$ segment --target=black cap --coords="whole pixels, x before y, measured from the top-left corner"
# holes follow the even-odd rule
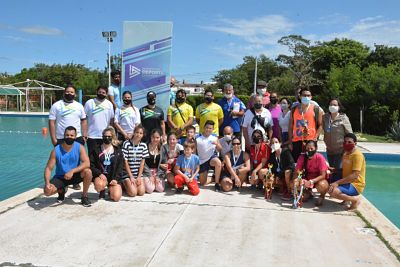
[[[156,93],[153,91],[149,91],[147,94],[147,98],[152,97],[156,98],[154,97],[156,97]]]

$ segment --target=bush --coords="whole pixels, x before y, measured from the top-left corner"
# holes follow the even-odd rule
[[[396,121],[398,122],[393,122],[393,123],[388,133],[389,138],[390,138],[396,141],[400,141],[400,121]]]

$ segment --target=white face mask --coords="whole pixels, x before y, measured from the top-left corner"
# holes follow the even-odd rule
[[[332,113],[337,113],[339,111],[339,107],[337,106],[329,106],[329,112]]]
[[[275,143],[271,145],[271,148],[273,152],[280,149],[281,147],[280,143]]]
[[[257,89],[258,94],[263,95],[265,94],[266,90],[266,88],[261,88],[263,89]]]
[[[233,94],[225,94],[225,96],[224,94],[225,98],[230,99],[233,97]]]
[[[230,135],[224,135],[225,140],[227,141],[231,141],[232,140],[232,136]]]
[[[281,104],[280,104],[282,109],[284,110],[288,109],[288,105],[289,104],[283,103]]]

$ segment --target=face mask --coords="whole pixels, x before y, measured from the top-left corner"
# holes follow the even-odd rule
[[[64,142],[68,145],[72,145],[74,143],[75,139],[73,138],[64,138]]]
[[[230,99],[233,97],[233,94],[225,94],[225,96],[224,94],[225,98]]]
[[[282,109],[284,110],[288,109],[288,104],[284,103],[282,103],[281,106]]]
[[[261,142],[261,137],[257,136],[256,136],[251,139],[253,139],[253,143],[258,144]]]
[[[97,94],[97,98],[100,100],[104,100],[106,97],[106,96],[101,94]]]
[[[279,150],[281,146],[280,143],[275,143],[271,145],[271,149],[274,151]]]
[[[343,149],[348,152],[350,152],[355,148],[355,144],[351,144],[345,143],[343,145]]]
[[[75,96],[76,95],[70,94],[64,94],[64,99],[69,102],[73,101]]]
[[[185,100],[185,98],[179,97],[180,98],[176,98],[176,102],[179,103],[183,103]]]
[[[329,112],[332,113],[337,113],[339,111],[339,107],[337,106],[329,106]]]
[[[130,105],[132,101],[130,100],[128,100],[124,99],[123,102],[125,105]]]
[[[224,135],[225,140],[227,141],[231,141],[232,140],[232,136],[230,135]]]
[[[306,151],[305,153],[308,158],[311,158],[313,155],[314,157],[314,155],[316,152],[316,150],[312,150],[314,151]]]
[[[279,99],[274,98],[270,98],[271,105],[272,104],[276,104],[278,100]]]
[[[110,144],[112,142],[112,138],[110,137],[103,137],[102,140],[103,138],[103,143],[106,144]]]
[[[262,104],[260,103],[255,103],[254,106],[255,109],[261,109],[262,108]]]
[[[302,96],[301,99],[301,103],[307,105],[310,103],[311,99],[311,97],[306,97]]]
[[[156,101],[154,98],[148,98],[147,101],[149,105],[155,105]]]
[[[264,88],[262,89],[257,89],[257,93],[260,95],[264,95],[266,91],[266,89]]]
[[[205,102],[207,103],[211,103],[213,101],[212,97],[205,97]]]

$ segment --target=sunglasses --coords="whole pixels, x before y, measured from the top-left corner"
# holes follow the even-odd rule
[[[238,146],[242,144],[240,143],[232,143],[233,146],[239,145]]]

